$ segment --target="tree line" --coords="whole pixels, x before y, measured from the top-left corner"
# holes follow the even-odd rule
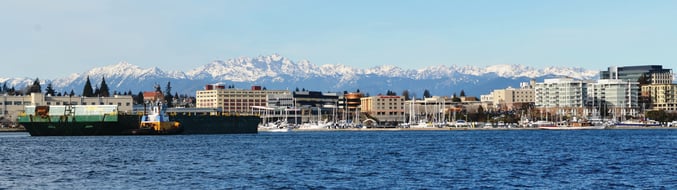
[[[111,93],[110,89],[104,77],[102,77],[101,83],[92,87],[92,83],[88,75],[80,97],[109,97],[117,95],[132,96],[134,104],[143,104],[144,102],[143,91],[139,91],[135,96],[131,90],[125,91],[114,91]],[[170,107],[180,106],[187,107],[191,107],[193,102],[195,102],[195,98],[186,94],[180,95],[177,93],[172,94],[171,82],[168,82],[165,88],[164,97]],[[36,78],[32,84],[22,89],[18,90],[13,86],[9,87],[6,81],[0,88],[0,93],[15,96],[19,96],[28,95],[32,93],[43,93],[39,78]],[[76,96],[75,92],[71,88],[70,92],[57,92],[53,87],[52,83],[48,83],[44,91],[45,96]]]

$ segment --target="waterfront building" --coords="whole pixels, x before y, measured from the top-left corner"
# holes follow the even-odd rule
[[[587,97],[587,82],[585,81],[576,80],[569,78],[556,78],[554,79],[546,79],[541,83],[535,83],[534,88],[535,107],[541,111],[546,113],[570,116],[579,115],[583,114],[583,111]]]
[[[589,83],[588,86],[587,97],[588,95],[587,105],[595,107],[602,106],[606,106],[605,110],[609,110],[617,117],[628,115],[635,115],[639,113],[639,82],[629,80],[615,79],[601,79],[594,83]]]
[[[338,108],[338,101],[339,97],[337,93],[328,92],[312,91],[294,91],[293,95],[295,102],[295,106],[299,108],[308,107],[314,108],[329,109],[333,109]]]
[[[225,112],[234,112],[239,113],[252,112],[252,107],[266,107],[269,102],[268,95],[271,94],[289,94],[289,90],[271,90],[263,89],[259,86],[253,86],[249,89],[226,88],[222,85],[217,84],[215,85],[206,85],[204,90],[200,90],[196,91],[196,108],[219,108]]]
[[[267,94],[266,96],[267,102],[266,107],[271,108],[293,108],[294,106],[294,98],[292,94],[290,93],[283,93],[281,94]]]
[[[613,67],[609,67],[607,71],[600,71],[600,79],[615,79],[629,81],[633,82],[637,82],[644,76],[645,81],[641,82],[644,84],[673,84],[673,75],[671,69],[665,69],[660,65],[644,65],[642,66],[635,66]]]
[[[339,100],[338,104],[342,114],[341,115],[342,119],[346,120],[350,120],[354,123],[360,122],[359,121],[359,109],[361,105],[361,99],[364,95],[361,93],[357,92],[354,92],[350,93],[344,93],[343,95],[339,96]]]
[[[405,103],[405,96],[398,96],[376,95],[378,96],[362,97],[361,100],[361,112],[366,114],[370,118],[376,120],[379,124],[386,125],[392,125],[396,123],[400,123],[405,122],[405,115],[404,117],[405,109],[404,107]]]
[[[457,98],[441,96],[433,96],[431,97],[425,98],[418,100],[416,99],[405,101],[405,121],[413,124],[423,122],[428,122],[441,123],[454,121],[453,117],[457,114],[465,114],[466,108],[469,106],[474,107],[479,106],[479,101],[474,97],[461,97]],[[471,109],[471,111],[476,111],[476,109]]]
[[[30,93],[29,95],[17,96],[13,96],[6,94],[0,96],[0,112],[3,113],[3,116],[11,121],[15,121],[19,113],[23,112],[28,105],[35,106],[62,105],[118,105],[118,112],[131,114],[133,110],[133,100],[132,96],[122,95],[117,95],[109,97],[93,97],[71,96],[47,96],[41,93]]]
[[[315,117],[314,115],[320,114],[323,116],[319,120],[326,121],[334,121],[338,120],[338,117],[342,115],[342,109],[339,105],[339,94],[331,92],[309,91],[294,91],[293,94],[295,108],[300,109],[302,117],[302,122],[310,122],[318,119],[310,119]]]
[[[485,96],[485,99],[490,102],[495,109],[504,110],[512,110],[519,109],[523,106],[533,104],[535,101],[535,92],[534,90],[535,80],[531,80],[531,82],[524,82],[520,84],[520,88],[514,88],[510,87],[503,89],[498,89],[493,91],[489,96]]]
[[[650,101],[651,105],[651,109],[656,110],[677,111],[677,84],[651,84],[647,85],[644,85],[641,87],[642,97],[648,97]]]

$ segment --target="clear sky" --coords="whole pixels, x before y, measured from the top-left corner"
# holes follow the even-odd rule
[[[413,1],[397,0],[337,1],[315,0],[302,1],[288,0],[218,0],[214,1],[124,0],[65,0],[59,1],[5,0],[0,2],[0,47],[1,77],[36,77],[52,79],[123,61],[146,68],[156,66],[164,70],[189,70],[213,61],[245,56],[252,57],[277,53],[295,61],[306,59],[315,64],[341,64],[362,68],[388,64],[408,69],[436,65],[467,65],[484,66],[498,64],[521,64],[540,68],[548,66],[572,66],[598,70],[614,65],[660,64],[677,70],[677,1],[571,0],[508,1],[504,0],[433,0]]]

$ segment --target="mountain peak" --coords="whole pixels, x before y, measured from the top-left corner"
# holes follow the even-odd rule
[[[64,78],[54,80],[55,88],[80,89],[87,76],[95,80],[99,80],[104,76],[109,85],[113,84],[118,88],[139,90],[144,89],[158,82],[171,81],[177,91],[192,91],[201,89],[202,84],[221,82],[229,83],[267,85],[269,89],[286,89],[298,87],[314,87],[324,91],[352,89],[359,88],[377,89],[384,88],[396,88],[411,89],[424,88],[419,83],[424,81],[432,85],[431,90],[449,91],[451,86],[466,85],[477,86],[483,82],[497,80],[504,84],[511,80],[522,80],[547,76],[569,76],[579,79],[591,79],[596,76],[598,72],[578,68],[556,67],[549,67],[541,69],[515,64],[502,64],[483,67],[475,66],[437,65],[416,69],[405,69],[392,65],[381,65],[365,69],[337,64],[327,64],[319,66],[307,60],[293,61],[278,54],[253,57],[239,57],[226,60],[216,60],[208,63],[186,72],[180,71],[174,71],[166,72],[157,67],[145,68],[123,61],[114,64],[91,69],[82,73],[74,74]],[[495,84],[484,86],[473,88],[485,90]]]

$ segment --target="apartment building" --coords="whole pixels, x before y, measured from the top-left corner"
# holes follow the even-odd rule
[[[630,81],[615,79],[602,79],[594,83],[588,83],[588,100],[590,105],[597,102],[603,101],[606,105],[611,107],[615,107],[638,108],[639,87],[639,83]]]
[[[677,111],[677,84],[648,84],[650,85],[645,85],[641,87],[642,96],[649,98],[652,110],[660,110],[673,111]]]
[[[378,120],[378,122],[383,123],[393,122],[398,123],[404,122],[405,104],[405,96],[395,96],[379,95],[375,96],[365,97],[361,98],[361,112],[366,113],[372,117]]]
[[[558,78],[554,79],[546,79],[541,83],[535,83],[534,88],[535,107],[541,111],[552,114],[569,115],[581,115],[584,110],[585,102],[587,98],[587,86],[588,82],[584,81],[576,80],[569,78]]]
[[[514,88],[510,87],[503,89],[499,89],[495,90],[489,95],[484,97],[484,101],[490,101],[493,106],[493,108],[501,110],[511,110],[520,109],[522,106],[532,104],[535,102],[535,93],[534,89],[535,81],[533,80],[530,82],[525,82],[520,84],[520,88]]]
[[[252,112],[252,108],[256,106],[261,107],[267,106],[269,99],[268,101],[267,95],[272,94],[289,94],[289,90],[269,90],[263,89],[259,86],[254,86],[250,89],[224,88],[225,86],[216,84],[218,85],[206,85],[204,90],[200,90],[196,91],[196,108],[219,108],[225,112],[235,112],[239,113]]]

